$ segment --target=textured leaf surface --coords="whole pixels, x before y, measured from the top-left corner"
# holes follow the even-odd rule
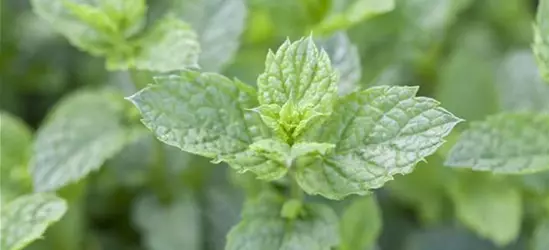
[[[280,215],[281,209],[284,202],[284,198],[272,193],[264,193],[259,196],[247,202],[244,209],[242,217],[242,221],[231,230],[227,237],[228,241],[225,250],[254,250],[258,249],[271,250],[295,250],[299,249],[316,250],[328,250],[336,246],[339,242],[338,233],[338,225],[337,216],[328,206],[317,204],[310,204],[306,205],[302,215],[294,220],[283,219]]]
[[[549,0],[540,0],[538,6],[536,18],[536,22],[534,26],[534,42],[532,46],[533,51],[536,57],[538,63],[539,69],[544,79],[549,82]]]
[[[199,62],[200,66],[206,71],[218,72],[222,69],[224,65],[230,61],[238,49],[240,42],[240,37],[244,30],[246,17],[246,6],[244,0],[192,0],[190,1],[178,1],[176,9],[180,10],[181,18],[190,23],[193,28],[198,32],[198,39],[203,52],[200,55]]]
[[[135,59],[135,67],[138,69],[163,72],[193,68],[198,68],[198,58],[201,51],[200,45],[196,34],[189,25],[173,17],[168,17],[157,22],[153,28],[145,34],[139,42],[140,49]]]
[[[127,140],[129,133],[122,124],[124,103],[120,96],[108,91],[88,91],[75,93],[60,102],[57,107],[38,131],[34,145],[33,155],[30,165],[30,171],[32,175],[35,190],[40,191],[56,190],[68,184],[79,180],[91,172],[98,169],[106,160],[118,152],[123,146]]]
[[[59,220],[67,210],[66,202],[52,194],[42,193],[37,193],[28,195],[22,196],[2,207],[1,215],[0,234],[0,248],[4,250],[17,250],[21,249],[33,241],[41,237],[44,232],[49,225]]]
[[[350,40],[345,32],[338,32],[327,38],[317,41],[319,47],[323,48],[329,56],[333,68],[339,71],[340,77],[338,87],[339,94],[342,95],[349,93],[356,89],[359,85],[358,84],[361,77],[361,64],[357,48]]]
[[[482,237],[489,239],[497,245],[502,246],[506,245],[517,239],[519,235],[522,217],[522,204],[520,192],[510,185],[504,182],[493,180],[490,176],[467,174],[462,175],[460,179],[451,185],[450,189],[450,193],[455,206],[456,214],[461,222]]]
[[[526,173],[539,171],[549,168],[549,115],[541,114],[534,114],[520,113],[518,114],[502,114],[489,117],[484,121],[472,123],[470,128],[463,133],[456,144],[451,150],[447,159],[444,165],[456,167],[470,167],[474,170],[487,171],[491,171],[495,173]]]
[[[178,250],[182,249],[189,250],[196,250],[201,249],[202,240],[201,235],[201,220],[200,209],[197,203],[193,197],[187,194],[181,194],[169,204],[163,204],[155,197],[151,195],[147,195],[140,197],[135,204],[133,212],[133,218],[134,222],[140,230],[144,238],[144,243],[149,250]]]
[[[502,108],[508,111],[549,111],[549,85],[545,84],[536,65],[535,59],[531,52],[527,50],[517,50],[506,55],[502,62],[498,72],[497,85],[500,94],[499,97]]]
[[[368,18],[391,11],[395,8],[395,0],[389,0],[379,1],[377,0],[342,0],[332,2],[332,8],[326,19],[319,24],[314,30],[323,34],[328,34],[336,30],[346,29]]]
[[[381,212],[374,195],[370,195],[365,197],[361,197],[353,201],[345,210],[342,216],[340,227],[340,231],[341,243],[339,247],[340,250],[371,249],[374,249],[375,243],[381,232],[382,224]]]
[[[364,91],[354,93],[342,99],[337,103],[333,114],[327,122],[313,130],[304,137],[308,140],[336,144],[335,152],[324,157],[307,157],[296,160],[296,178],[303,189],[310,194],[319,194],[332,199],[339,199],[350,194],[365,194],[371,189],[380,187],[386,182],[392,179],[394,174],[406,174],[411,172],[416,163],[435,152],[444,141],[443,139],[460,120],[444,109],[439,107],[439,103],[432,99],[424,97],[416,97],[417,87],[374,87]]]
[[[261,139],[268,133],[257,114],[247,110],[257,106],[255,91],[242,83],[234,82],[223,76],[212,73],[204,73],[185,71],[178,76],[174,75],[156,78],[156,84],[149,86],[129,98],[138,108],[143,116],[143,123],[162,141],[170,145],[178,147],[185,151],[211,158],[221,159],[247,153],[248,146],[257,138]]]
[[[337,96],[338,73],[333,70],[328,56],[324,50],[318,50],[310,37],[301,39],[293,43],[288,40],[280,46],[276,53],[269,52],[266,59],[265,72],[260,75],[257,80],[259,96],[259,102],[262,106],[259,111],[264,121],[280,135],[285,140],[296,138],[311,124],[320,117],[330,115],[333,104]]]
[[[549,248],[549,219],[544,219],[546,220],[542,220],[536,228],[534,234],[532,241],[532,250],[543,250],[547,249],[548,246]]]
[[[4,204],[19,195],[29,191],[30,186],[29,177],[27,170],[27,164],[30,156],[32,141],[30,128],[22,121],[18,118],[6,112],[0,111],[0,198],[0,205]]]

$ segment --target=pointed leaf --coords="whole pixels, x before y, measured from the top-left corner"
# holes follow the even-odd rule
[[[505,113],[489,117],[484,121],[471,123],[470,128],[463,133],[456,144],[451,150],[447,159],[445,165],[453,167],[469,167],[474,170],[483,171],[491,171],[495,173],[528,173],[540,171],[549,168],[549,115],[541,114],[530,114],[526,113],[508,114]]]
[[[333,114],[329,121],[310,131],[304,138],[310,141],[320,141],[337,145],[333,153],[323,157],[302,157],[296,161],[296,178],[303,189],[310,194],[320,194],[331,199],[340,199],[350,194],[365,194],[371,189],[380,187],[386,182],[392,179],[394,174],[409,174],[417,163],[425,157],[434,153],[443,143],[443,139],[460,120],[444,109],[440,107],[438,102],[432,99],[424,97],[416,97],[417,87],[390,87],[384,86],[372,88],[346,96],[337,103]]]
[[[42,191],[56,190],[70,183],[78,181],[91,172],[97,170],[106,160],[121,150],[130,137],[130,131],[122,124],[124,116],[124,103],[122,97],[108,91],[82,91],[71,95],[61,101],[53,112],[37,132],[33,155],[30,165],[30,171],[32,175],[35,190]]]
[[[258,249],[267,250],[291,250],[296,249],[319,250],[330,250],[338,244],[338,225],[337,216],[328,206],[317,204],[306,204],[300,216],[294,220],[286,219],[282,218],[280,214],[284,201],[282,197],[272,193],[264,193],[257,197],[247,202],[242,215],[243,219],[239,224],[232,228],[227,237],[227,241],[226,250],[254,250]]]
[[[33,194],[22,196],[2,207],[0,229],[0,249],[7,250],[18,250],[23,248],[34,240],[40,238],[49,225],[59,220],[67,210],[66,202],[52,194],[42,193]]]
[[[178,76],[174,75],[156,78],[156,84],[147,87],[129,98],[140,111],[143,117],[143,122],[161,141],[191,153],[211,158],[221,159],[245,152],[254,140],[264,138],[268,133],[257,114],[249,110],[257,105],[255,90],[238,81],[234,82],[223,76],[213,73],[204,73],[185,71]]]
[[[269,52],[265,64],[265,72],[258,77],[258,96],[259,102],[262,106],[259,111],[265,121],[283,140],[289,141],[297,137],[307,129],[305,128],[321,118],[331,114],[333,104],[337,96],[337,88],[338,74],[332,68],[329,58],[325,51],[317,49],[310,36],[292,43],[288,40],[280,46],[276,53]],[[278,122],[273,127],[272,120]]]

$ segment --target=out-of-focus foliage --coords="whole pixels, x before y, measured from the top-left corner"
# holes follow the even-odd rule
[[[549,131],[549,0],[397,0],[391,1],[343,0],[1,0],[0,105],[0,170],[1,248],[40,250],[133,250],[307,249],[452,250],[549,250]],[[273,175],[286,176],[269,183],[257,180],[255,173],[238,174],[226,164],[213,165],[210,160],[162,143],[140,123],[140,113],[126,98],[150,84],[154,89],[172,79],[166,73],[189,69],[214,73],[227,92],[217,94],[211,81],[197,89],[187,83],[168,82],[176,87],[156,97],[154,105],[179,110],[188,103],[186,112],[178,113],[178,126],[194,120],[199,110],[211,105],[211,115],[195,121],[199,129],[239,133],[231,119],[236,103],[226,97],[238,92],[244,110],[254,110],[260,103],[246,95],[278,83],[257,77],[265,71],[265,54],[280,47],[288,37],[292,41],[311,35],[316,46],[325,50],[331,64],[324,66],[338,73],[338,96],[379,85],[419,86],[417,96],[433,98],[463,120],[435,153],[420,162],[411,174],[390,176],[378,171],[387,169],[368,168],[387,185],[364,196],[349,195],[346,200],[334,201],[300,192],[300,184],[309,192],[333,195],[367,192],[331,178],[325,171],[356,171],[353,164],[311,163],[315,172],[296,177],[300,170],[277,168]],[[391,152],[413,161],[423,158],[396,147],[401,140],[391,140],[378,156]],[[203,96],[172,107],[164,96],[188,96],[190,88]],[[332,151],[330,144],[307,144],[307,150],[288,150],[289,154]],[[416,131],[426,142],[416,147],[427,147],[439,143],[430,131]],[[276,155],[272,140],[254,144],[254,149]],[[219,151],[237,150],[237,144],[220,144]],[[357,119],[353,135],[360,135],[362,119]],[[175,133],[160,125],[156,134]],[[348,175],[348,180],[365,183],[358,175]],[[357,154],[347,154],[344,163],[356,160]],[[357,106],[351,103],[338,107],[349,111]],[[160,112],[152,118],[170,120]],[[349,100],[372,101],[348,95]],[[361,165],[380,165],[370,159]],[[380,138],[385,129],[370,138]],[[376,153],[366,149],[361,155]],[[218,135],[204,132],[203,137]],[[178,145],[192,145],[187,140]],[[408,138],[399,133],[395,138]],[[380,89],[409,89],[376,87]]]

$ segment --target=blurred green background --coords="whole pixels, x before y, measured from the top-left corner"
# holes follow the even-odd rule
[[[216,21],[230,25],[223,28],[237,35],[227,39],[221,36],[204,47],[203,69],[221,72],[229,77],[236,77],[252,86],[263,69],[266,52],[277,48],[287,37],[294,39],[311,34],[320,39],[344,39],[324,41],[345,57],[359,56],[360,69],[342,73],[342,78],[357,79],[361,87],[380,85],[420,85],[420,95],[434,97],[449,111],[466,120],[449,137],[443,148],[420,164],[412,175],[400,176],[375,193],[379,203],[383,224],[377,248],[384,250],[450,250],[533,249],[532,239],[541,220],[549,215],[549,172],[518,176],[507,176],[453,169],[442,166],[446,155],[460,133],[469,126],[469,122],[482,120],[492,114],[515,111],[545,112],[549,110],[549,87],[541,78],[530,46],[533,40],[532,24],[535,17],[537,0],[397,0],[395,10],[369,17],[346,29],[318,30],[316,25],[327,16],[338,0],[246,0],[246,12],[227,12]],[[189,155],[166,145],[157,147],[151,134],[137,139],[85,179],[62,189],[59,194],[69,201],[69,210],[62,220],[47,231],[45,237],[25,249],[79,250],[172,249],[224,249],[225,235],[238,220],[244,194],[258,184],[248,176],[235,176],[226,165],[213,165],[205,159]],[[80,89],[116,88],[126,97],[152,80],[148,72],[106,71],[104,59],[81,52],[34,14],[28,0],[1,0],[0,109],[18,117],[34,131],[39,128],[50,110],[64,97]],[[149,0],[148,20],[155,20],[169,10],[180,14],[183,20],[192,19],[182,0]],[[340,213],[351,199],[338,202],[310,196],[314,200],[330,204]],[[207,22],[196,21],[193,26],[199,35],[211,31]],[[160,171],[150,172],[151,164],[163,164]],[[348,47],[340,47],[349,42],[356,47],[357,55]],[[234,15],[242,15],[244,22],[234,21]]]

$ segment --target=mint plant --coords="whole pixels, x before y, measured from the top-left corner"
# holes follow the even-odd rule
[[[160,140],[188,152],[211,158],[216,162],[226,162],[240,173],[251,171],[261,179],[269,181],[280,179],[289,172],[308,194],[319,194],[332,199],[340,199],[350,194],[366,194],[369,190],[380,187],[397,173],[404,174],[411,172],[415,164],[433,152],[443,143],[443,139],[460,120],[442,108],[438,107],[438,102],[429,98],[415,97],[417,87],[376,87],[340,97],[337,93],[338,74],[332,68],[327,54],[322,50],[318,50],[310,37],[293,42],[287,41],[274,53],[269,51],[265,65],[266,71],[258,77],[258,91],[237,80],[232,80],[217,74],[186,71],[177,76],[158,77],[153,84],[129,98],[142,113],[144,124],[153,131]]]

